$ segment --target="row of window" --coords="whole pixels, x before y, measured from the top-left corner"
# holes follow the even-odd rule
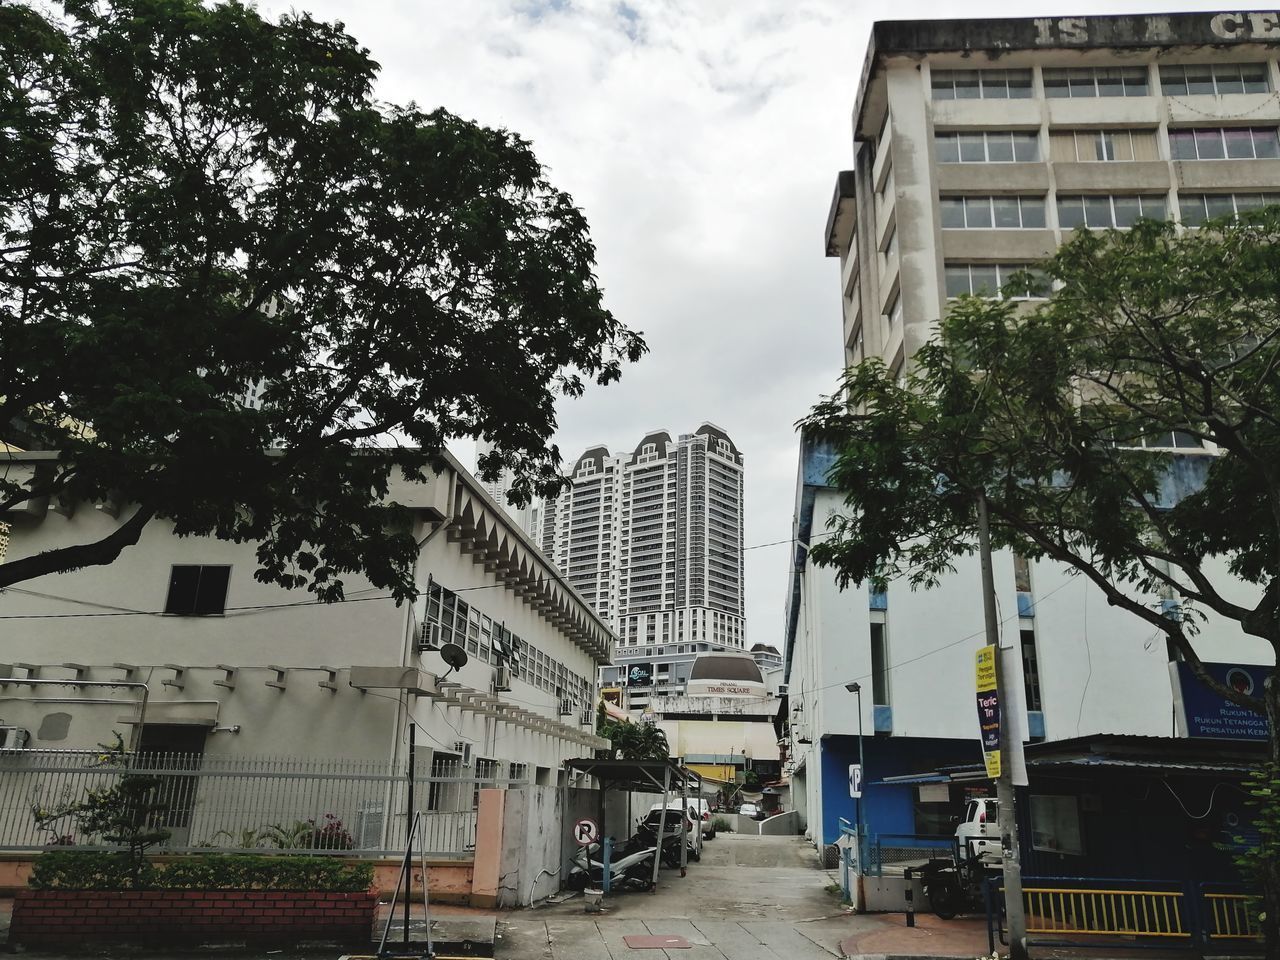
[[[450,590],[432,581],[427,591],[424,623],[440,645],[451,643],[464,647],[469,654],[487,663],[506,664],[514,677],[520,677],[548,693],[573,697],[584,703],[589,697],[589,682],[543,651],[506,628],[504,624],[485,615]]]
[[[1170,154],[1172,160],[1261,159],[1280,158],[1280,136],[1275,127],[1207,127],[1169,130]],[[939,164],[1037,162],[1042,159],[1038,131],[993,130],[989,131],[942,132],[935,133],[935,157]],[[1118,130],[1114,131],[1054,131],[1050,133],[1051,160],[1059,161],[1114,161],[1159,160],[1154,131]]]
[[[1160,91],[1165,96],[1216,95],[1271,92],[1268,66],[1264,63],[1162,64],[1159,69]],[[1151,93],[1148,69],[1144,66],[1116,67],[1043,68],[1042,75],[1045,98],[1144,97]],[[933,100],[998,99],[1029,99],[1033,94],[1033,70],[1022,69],[960,70],[933,70],[931,76],[931,92]]]
[[[994,196],[941,197],[940,204],[940,221],[943,229],[1042,229],[1046,227],[1045,200],[1041,197]],[[1057,198],[1058,226],[1064,230],[1080,228],[1100,229],[1132,227],[1139,218],[1162,220],[1168,217],[1165,194],[1140,195],[1083,195],[1061,196]],[[1208,219],[1235,215],[1280,201],[1280,194],[1251,193],[1229,194],[1179,193],[1181,220],[1185,225],[1198,226]]]

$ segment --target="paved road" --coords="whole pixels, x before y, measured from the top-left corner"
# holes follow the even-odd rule
[[[505,915],[499,922],[498,956],[504,960],[692,960],[830,960],[844,956],[839,942],[848,936],[850,920],[836,898],[824,889],[833,878],[817,867],[813,847],[800,838],[723,835],[705,845],[701,864],[691,864],[686,878],[665,869],[658,890],[652,894],[632,893],[609,898],[607,913],[597,916],[584,915],[582,899]],[[692,948],[631,950],[622,939],[633,934],[670,935],[686,937]]]

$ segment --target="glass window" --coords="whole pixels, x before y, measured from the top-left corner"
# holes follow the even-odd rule
[[[1014,135],[1010,133],[987,133],[986,137],[987,145],[987,159],[993,162],[1011,162],[1015,159],[1014,140]]]
[[[1194,131],[1196,155],[1198,159],[1222,159],[1226,157],[1223,139],[1223,131],[1216,129]],[[1248,141],[1251,151],[1251,137]]]
[[[1022,224],[1018,197],[996,197],[993,201],[993,218],[994,226],[1002,228],[1020,228]]]
[[[1174,160],[1194,160],[1272,158],[1280,156],[1280,142],[1275,128],[1202,128],[1191,130],[1170,130],[1171,153]]]
[[[1111,202],[1109,197],[1088,196],[1084,198],[1085,216],[1086,225],[1091,228],[1105,228],[1113,225],[1112,217]]]
[[[1021,210],[1022,224],[1023,228],[1042,228],[1046,227],[1045,206],[1045,199],[1040,197],[1024,197],[1019,200]]]
[[[997,266],[993,264],[972,264],[970,268],[970,288],[975,295],[993,297],[998,296],[1000,289],[1000,280]]]
[[[1259,63],[1217,63],[1212,64],[1178,65],[1163,65],[1160,70],[1162,92],[1167,96],[1210,95],[1221,95],[1241,93],[1267,93],[1270,89],[1267,65]]]
[[[1050,98],[1079,98],[1132,96],[1146,96],[1149,92],[1146,67],[1102,68],[1086,67],[1082,68],[1046,68],[1043,73],[1046,96]]]
[[[940,215],[942,229],[962,229],[966,227],[965,198],[957,197],[942,197],[940,201]]]
[[[1014,159],[1019,162],[1034,162],[1040,160],[1038,135],[1034,133],[1013,133]]]
[[[989,228],[993,225],[991,207],[991,199],[986,197],[977,198],[971,197],[965,199],[965,207],[966,227],[971,228]]]
[[[963,133],[958,136],[959,144],[959,154],[960,162],[982,162],[987,159],[986,150],[986,135],[982,133]]]
[[[1031,93],[1031,70],[934,70],[931,75],[932,96],[934,100],[1029,98]]]
[[[1062,229],[1075,229],[1085,225],[1084,202],[1084,197],[1058,197],[1058,214],[1059,224]]]

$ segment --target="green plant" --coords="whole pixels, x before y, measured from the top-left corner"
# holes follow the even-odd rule
[[[149,868],[145,857],[148,849],[168,839],[170,832],[156,823],[169,805],[159,798],[160,778],[126,771],[110,787],[89,789],[82,800],[64,800],[54,807],[33,809],[33,816],[38,826],[54,833],[59,844],[71,843],[71,836],[58,834],[55,826],[68,818],[74,821],[85,836],[123,847],[121,854],[129,868],[130,886],[141,886],[146,882]],[[117,732],[113,745],[99,744],[103,751],[96,765],[100,767],[126,767],[130,761],[121,736]]]
[[[147,864],[140,883],[136,882],[133,864],[125,853],[94,851],[49,851],[36,859],[29,884],[34,889],[101,890],[139,889],[262,890],[286,890],[336,892],[359,892],[369,889],[373,875],[372,865],[330,857],[300,857],[241,854],[201,854],[183,857],[167,864],[154,866]]]
[[[722,816],[717,816],[713,818],[711,825],[714,832],[733,832],[732,826],[729,820]]]
[[[1247,886],[1255,895],[1249,905],[1255,913],[1267,943],[1280,942],[1280,918],[1270,914],[1264,907],[1266,902],[1275,903],[1280,901],[1280,799],[1280,764],[1269,762],[1254,770],[1245,784],[1250,798],[1248,803],[1258,811],[1254,822],[1258,832],[1258,843],[1237,855],[1235,861]]]
[[[649,759],[666,760],[670,755],[669,745],[664,732],[654,724],[649,722],[636,723],[629,720],[611,720],[604,716],[602,707],[597,716],[598,735],[610,740],[613,752],[622,759],[636,760]]]

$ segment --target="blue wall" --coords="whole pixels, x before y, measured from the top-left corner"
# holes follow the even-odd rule
[[[878,737],[867,735],[864,739],[865,762],[863,795],[864,811],[868,835],[915,832],[914,803],[917,789],[915,785],[887,785],[877,782],[886,777],[929,772],[940,766],[980,762],[981,752],[977,739],[955,740],[897,737]],[[857,822],[856,801],[848,796],[848,766],[858,762],[858,738],[854,736],[829,736],[820,741],[823,785],[822,810],[822,836],[824,844],[835,842],[839,835],[839,818]]]

